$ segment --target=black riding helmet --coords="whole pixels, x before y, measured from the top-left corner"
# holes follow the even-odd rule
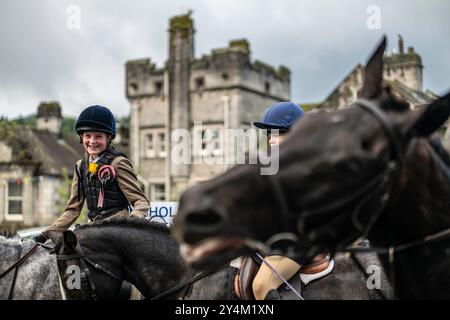
[[[75,126],[76,131],[79,135],[86,131],[95,131],[109,133],[114,140],[116,133],[116,125],[114,116],[110,110],[106,107],[98,105],[94,105],[89,107],[82,111],[79,117]]]

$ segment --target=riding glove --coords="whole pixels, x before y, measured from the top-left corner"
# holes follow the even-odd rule
[[[48,238],[45,234],[42,233],[38,235],[33,238],[34,241],[40,243],[44,243],[46,242]]]

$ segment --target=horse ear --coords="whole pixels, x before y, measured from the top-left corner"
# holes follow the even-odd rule
[[[362,89],[358,93],[358,98],[373,99],[380,95],[382,90],[383,68],[384,65],[383,58],[387,43],[387,39],[385,35],[384,35],[380,43],[368,61],[365,68],[365,76],[364,83]]]
[[[414,136],[428,136],[442,126],[447,120],[450,115],[450,92],[443,97],[437,100],[428,106],[426,108],[416,120],[408,130],[408,133]]]
[[[65,230],[63,233],[63,242],[64,248],[71,251],[75,251],[77,244],[78,243],[76,235],[70,230]]]
[[[63,232],[59,230],[49,230],[45,232],[45,233],[49,239],[51,239],[53,243],[57,246],[62,244]]]

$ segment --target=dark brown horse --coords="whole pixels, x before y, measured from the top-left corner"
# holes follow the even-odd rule
[[[390,274],[399,298],[450,298],[450,187],[448,169],[430,143],[432,134],[445,123],[450,114],[450,93],[426,107],[411,111],[407,103],[401,101],[382,83],[383,59],[386,43],[385,37],[366,65],[364,84],[359,93],[359,100],[347,108],[337,111],[310,113],[299,121],[280,149],[279,158],[280,171],[274,176],[261,176],[257,165],[237,166],[221,176],[187,190],[181,197],[178,213],[174,222],[176,239],[186,244],[186,252],[193,262],[200,265],[216,264],[243,253],[245,246],[278,249],[301,262],[324,250],[335,252],[346,249],[357,237],[367,237],[380,256],[386,269]],[[222,259],[222,252],[227,252],[227,257]]]

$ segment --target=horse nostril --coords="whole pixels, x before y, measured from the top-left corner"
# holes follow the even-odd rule
[[[221,224],[224,220],[222,216],[218,213],[214,211],[210,211],[202,213],[198,212],[193,212],[187,215],[185,219],[186,224],[190,226],[207,227],[217,226]]]

